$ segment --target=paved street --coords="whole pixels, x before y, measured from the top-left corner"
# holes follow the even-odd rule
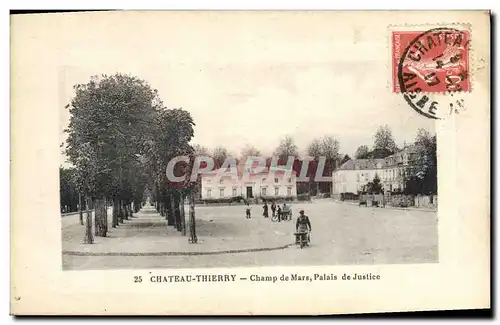
[[[178,239],[173,245],[177,247],[215,245],[221,240],[250,241],[258,246],[265,242],[278,244],[286,238],[287,243],[293,241],[296,213],[303,208],[312,221],[312,246],[302,250],[294,246],[279,250],[258,252],[211,255],[179,256],[83,256],[63,255],[63,269],[183,268],[196,267],[221,267],[291,265],[337,265],[415,263],[438,262],[437,212],[426,211],[363,207],[344,203],[337,203],[330,200],[322,200],[311,204],[303,203],[293,203],[294,218],[292,222],[273,222],[261,216],[261,206],[253,205],[252,210],[253,220],[244,219],[244,206],[205,207],[199,206],[196,211],[200,226],[199,238],[218,237],[218,241],[209,241],[196,245],[189,245],[186,238],[169,229],[161,238],[169,236],[172,231]],[[68,244],[76,237],[81,238],[83,226],[78,226],[78,215],[63,217],[63,248],[74,247]],[[120,238],[106,238],[110,246]],[[158,250],[158,245],[150,244],[149,250]],[[130,228],[128,232],[131,236],[136,229]],[[149,237],[140,236],[145,243]],[[279,239],[269,239],[273,234]]]

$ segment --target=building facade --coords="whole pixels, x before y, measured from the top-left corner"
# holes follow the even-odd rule
[[[268,199],[279,198],[297,198],[296,173],[292,171],[287,175],[283,170],[277,169],[269,171],[266,167],[266,169],[256,174],[248,173],[244,176],[239,172],[237,178],[229,176],[218,177],[217,170],[207,173],[202,174],[201,181],[201,196],[202,200],[228,199],[236,197],[251,198],[264,198]]]
[[[342,193],[352,193],[356,194],[363,191],[368,182],[372,182],[377,174],[380,179],[384,192],[403,191],[405,188],[405,181],[412,172],[413,164],[415,157],[415,151],[413,146],[410,146],[397,153],[385,158],[377,159],[352,159],[346,162],[332,174],[332,195],[338,196]]]

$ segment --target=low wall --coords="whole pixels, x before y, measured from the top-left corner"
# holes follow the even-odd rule
[[[355,202],[363,201],[367,203],[368,206],[372,205],[373,201],[378,201],[380,206],[407,207],[413,207],[430,208],[434,209],[437,208],[438,200],[437,195],[416,195],[418,196],[399,194],[393,195],[389,195],[385,196],[381,194],[373,195],[367,194],[363,194],[365,195],[360,195],[358,200],[342,200],[342,197],[339,195],[334,196],[333,199],[336,200]]]
[[[438,203],[438,199],[437,195],[419,195],[414,198],[414,206],[417,207],[436,208]]]

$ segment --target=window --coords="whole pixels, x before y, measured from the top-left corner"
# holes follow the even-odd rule
[[[267,190],[264,186],[261,190],[261,192],[262,196],[266,196],[267,194]]]
[[[288,183],[291,183],[292,182],[292,178],[288,178]]]
[[[211,196],[211,189],[207,189],[207,197],[210,198]]]
[[[292,195],[292,187],[288,187],[287,190],[287,195],[290,196]]]
[[[223,184],[223,180],[222,177],[219,181],[220,184]]]
[[[237,190],[238,189],[234,188],[233,187],[232,192],[233,197],[236,197],[237,195]]]
[[[278,180],[280,179],[276,178],[274,179],[275,183],[278,183],[280,181]]]
[[[278,196],[279,194],[279,188],[277,187],[275,187],[275,196]]]
[[[221,188],[220,191],[220,197],[224,197],[224,188]]]

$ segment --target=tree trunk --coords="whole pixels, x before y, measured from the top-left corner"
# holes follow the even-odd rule
[[[80,225],[84,225],[83,218],[83,213],[82,196],[80,192],[78,196],[79,197],[79,201],[78,205],[79,209],[79,217]]]
[[[179,222],[177,214],[176,203],[176,199],[174,195],[170,195],[171,214],[172,215],[174,224],[173,224],[176,229],[179,230]]]
[[[185,200],[184,195],[181,195],[180,204],[181,225],[181,229],[183,237],[184,236],[186,236],[186,228],[185,213],[184,204]]]
[[[106,235],[108,231],[108,201],[106,197],[104,197],[104,224],[103,224]]]
[[[89,208],[91,199],[88,197],[86,197],[86,207],[87,205],[86,222],[85,232],[84,243],[87,244],[93,244],[94,240],[92,232],[92,212]]]
[[[125,220],[129,220],[128,204],[126,201],[123,201],[123,205],[124,217]]]
[[[104,225],[106,218],[106,201],[105,197],[100,199],[96,199],[95,202],[95,235],[98,236],[102,237],[106,237],[106,232],[105,223]]]
[[[181,206],[180,208],[181,200],[181,196],[180,194],[176,194],[174,198],[174,200],[175,204],[174,204],[177,229],[178,231],[182,231],[182,225]]]
[[[171,195],[169,195],[166,197],[165,204],[165,211],[167,215],[167,225],[170,226],[175,226],[175,219],[174,212],[172,208],[173,200]]]
[[[112,219],[112,227],[115,228],[117,227],[119,223],[118,219],[119,209],[119,201],[115,198],[113,198],[113,202]]]
[[[190,235],[189,242],[192,243],[196,244],[197,242],[196,230],[195,215],[195,205],[194,201],[195,199],[193,191],[191,191],[190,194],[190,203],[189,201],[190,209],[189,213]]]
[[[130,218],[133,218],[133,205],[131,205],[134,203],[129,204],[129,210]]]
[[[157,209],[160,214],[161,217],[165,217],[164,209],[164,205],[163,202],[157,202],[158,208],[159,209]]]
[[[123,201],[121,200],[119,200],[118,209],[118,222],[120,223],[124,223],[124,216],[123,205]]]

